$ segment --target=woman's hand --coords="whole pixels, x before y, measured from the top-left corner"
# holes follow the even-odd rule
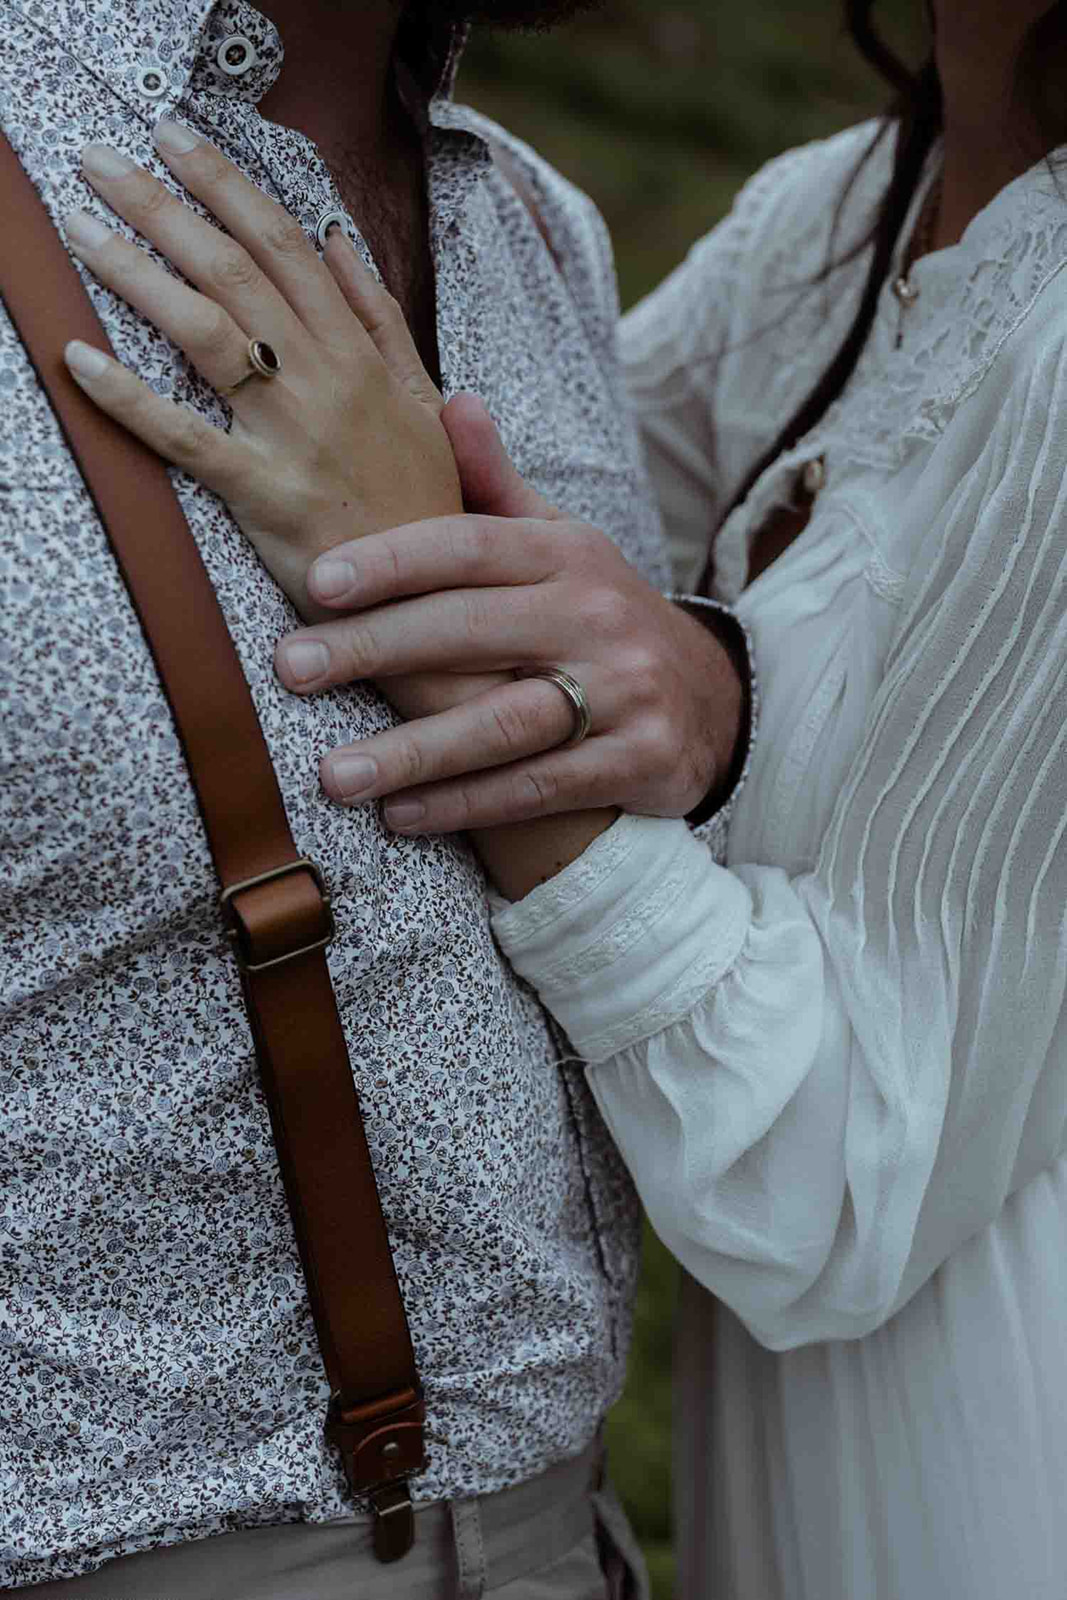
[[[182,347],[205,377],[230,399],[235,420],[229,435],[155,393],[132,372],[85,346],[68,346],[70,369],[91,399],[158,452],[219,494],[302,615],[310,621],[356,605],[375,609],[290,642],[279,656],[283,679],[302,693],[355,677],[375,678],[402,714],[426,719],[355,750],[379,763],[376,779],[346,798],[366,799],[429,783],[406,800],[412,829],[444,831],[609,804],[679,815],[697,802],[730,760],[741,696],[726,652],[710,635],[643,583],[604,536],[567,521],[517,479],[483,410],[462,400],[445,413],[397,308],[339,231],[327,243],[324,265],[299,227],[204,140],[164,122],[156,141],[178,178],[227,228],[229,237],[196,215],[147,173],[103,147],[90,147],[83,158],[88,176],[109,204],[177,266],[185,284],[128,241],[78,212],[67,224],[72,247],[92,270]],[[540,681],[514,683],[512,668],[563,666],[582,682],[593,704],[593,737],[573,750],[548,753],[571,729],[571,712],[559,689]],[[353,534],[370,537],[355,586],[328,594],[325,565],[308,585],[308,564],[342,543],[351,560]],[[247,376],[250,339],[265,339],[283,361],[278,377]],[[460,511],[463,502],[449,435],[460,454],[469,506],[504,520],[453,517],[441,525],[417,519]],[[308,674],[308,645],[335,649],[326,669]],[[342,796],[337,758],[323,768],[329,792]]]
[[[71,373],[94,402],[162,455],[221,496],[273,575],[307,620],[325,614],[309,598],[304,580],[310,561],[340,542],[415,519],[462,509],[456,466],[439,418],[442,402],[399,315],[381,315],[391,304],[339,229],[328,240],[323,263],[299,226],[208,143],[177,124],[164,122],[155,133],[159,151],[180,181],[226,228],[228,236],[195,214],[153,177],[105,146],[89,146],[82,156],[86,175],[109,205],[175,264],[186,283],[152,260],[147,253],[81,211],[67,220],[70,247],[99,278],[169,336],[233,408],[233,430],[224,434],[192,410],[160,397],[134,373],[83,344],[67,347]],[[277,377],[249,376],[249,340],[265,340],[282,360]]]
[[[295,692],[308,693],[362,677],[388,684],[394,675],[498,672],[509,679],[459,705],[329,754],[322,762],[322,782],[333,799],[355,803],[391,795],[385,820],[401,832],[448,832],[607,806],[651,814],[683,815],[726,778],[741,722],[742,689],[728,652],[710,632],[645,582],[603,533],[568,519],[533,492],[516,474],[480,401],[460,396],[444,410],[468,505],[485,513],[402,527],[335,550],[308,572],[309,591],[320,606],[354,613],[291,636],[278,646],[280,678]],[[580,745],[561,749],[573,726],[571,705],[556,686],[538,679],[514,680],[514,671],[561,667],[582,685],[593,713],[590,736]]]

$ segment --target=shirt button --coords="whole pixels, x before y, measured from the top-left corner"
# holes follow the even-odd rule
[[[137,71],[136,80],[138,90],[146,97],[156,99],[168,92],[169,85],[166,75],[157,67],[143,67]]]
[[[820,492],[826,483],[826,473],[825,458],[819,457],[813,459],[806,463],[801,472],[801,485],[804,492],[809,498],[814,499]]]
[[[338,226],[347,234],[348,230],[348,224],[344,213],[335,209],[324,211],[316,225],[316,238],[320,249],[325,249],[328,233],[331,227]]]
[[[257,61],[257,53],[250,40],[244,36],[232,35],[223,40],[218,49],[216,58],[219,67],[227,76],[242,77],[255,66]]]

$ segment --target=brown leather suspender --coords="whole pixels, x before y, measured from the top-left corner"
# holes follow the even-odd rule
[[[6,138],[0,133],[0,213],[7,219],[0,265],[0,294],[36,368],[105,528],[147,638],[178,729],[222,890],[220,904],[238,962],[281,1169],[332,1399],[326,1421],[327,1437],[340,1448],[352,1492],[368,1495],[375,1511],[375,1547],[380,1560],[395,1560],[410,1548],[415,1530],[407,1480],[425,1467],[422,1398],[410,1337],[325,954],[334,926],[320,871],[296,850],[263,734],[224,617],[161,460],[92,405],[69,376],[61,356],[66,342],[75,337],[111,352],[106,336],[50,218]]]

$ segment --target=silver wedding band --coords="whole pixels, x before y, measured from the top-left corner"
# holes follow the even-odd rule
[[[592,715],[590,706],[582,686],[573,676],[561,669],[553,668],[540,670],[532,669],[517,669],[516,676],[524,680],[539,679],[553,684],[563,693],[570,705],[573,717],[573,727],[570,735],[559,743],[558,749],[574,746],[583,741],[591,730]]]
[[[247,348],[248,371],[233,384],[219,391],[225,397],[231,397],[245,383],[255,376],[270,379],[276,377],[281,370],[282,362],[273,347],[262,339],[250,339]]]

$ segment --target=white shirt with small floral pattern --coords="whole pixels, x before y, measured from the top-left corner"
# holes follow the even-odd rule
[[[4,1173],[0,1217],[0,1586],[79,1576],[120,1555],[262,1524],[343,1519],[352,1513],[338,1460],[322,1438],[327,1393],[234,966],[219,922],[212,866],[166,701],[103,532],[20,343],[0,312],[0,850],[0,1112]],[[562,1065],[540,1005],[495,949],[480,870],[462,840],[392,838],[371,808],[338,810],[319,792],[316,755],[390,724],[389,707],[364,686],[303,700],[285,693],[272,672],[272,647],[296,618],[218,500],[187,478],[175,482],[248,676],[300,850],[321,864],[334,895],[339,932],[329,957],[428,1400],[430,1469],[415,1485],[420,1501],[497,1491],[582,1451],[621,1387],[638,1253],[635,1197],[578,1068]],[[521,146],[448,98],[448,50],[432,39],[416,68],[432,93],[426,139],[444,388],[483,394],[521,471],[554,502],[610,531],[653,581],[666,581],[658,524],[615,369],[615,286],[605,231],[592,205]],[[116,224],[78,172],[82,145],[104,140],[173,183],[152,151],[151,126],[164,113],[191,123],[291,211],[313,238],[323,216],[346,208],[315,146],[256,111],[281,62],[278,34],[245,0],[0,0],[0,121],[58,224],[77,205]],[[91,280],[87,286],[118,355],[163,392],[224,424],[223,406],[162,336]],[[538,198],[560,266],[488,151],[487,138],[504,140]]]

